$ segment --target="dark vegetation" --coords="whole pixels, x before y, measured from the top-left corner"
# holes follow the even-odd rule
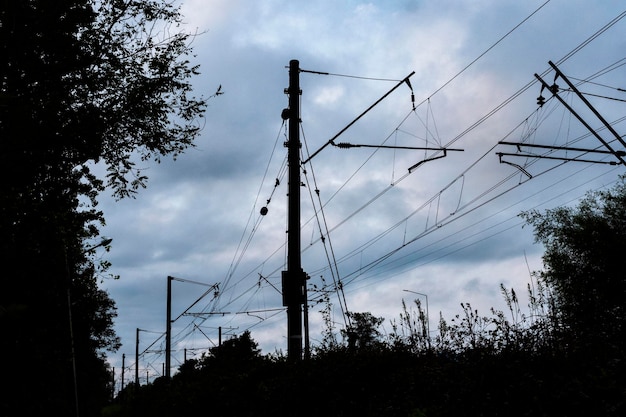
[[[97,209],[97,196],[107,189],[119,198],[132,197],[147,181],[134,162],[175,155],[189,147],[200,129],[195,120],[204,112],[204,101],[191,97],[189,79],[198,71],[187,61],[189,36],[177,31],[178,10],[162,2],[149,0],[0,0],[0,177],[3,183],[0,198],[0,262],[3,266],[0,296],[1,353],[4,379],[0,403],[0,416],[76,415],[97,416],[110,399],[112,386],[104,354],[120,347],[112,326],[116,314],[115,303],[98,285],[100,279],[110,278],[107,261],[94,261],[95,246],[100,244],[99,227],[104,224],[103,213]],[[105,178],[97,178],[92,172],[95,165],[107,173]]]
[[[93,261],[103,215],[97,208],[97,196],[107,189],[119,198],[132,197],[148,180],[133,162],[176,155],[192,145],[200,129],[194,119],[203,115],[205,100],[192,98],[190,80],[198,71],[189,61],[189,36],[176,30],[180,17],[177,10],[159,1],[0,0],[0,175],[4,180],[0,201],[0,256],[3,284],[0,296],[1,353],[5,378],[0,403],[1,417],[54,415],[161,416],[209,415],[222,416],[449,416],[527,416],[625,415],[626,385],[624,363],[625,280],[621,258],[626,251],[626,182],[623,177],[612,190],[590,194],[576,207],[521,214],[545,247],[544,270],[535,274],[528,288],[529,305],[521,307],[515,289],[501,288],[509,309],[483,315],[463,303],[460,314],[448,322],[441,317],[437,330],[429,334],[420,301],[405,305],[389,336],[378,332],[383,320],[368,313],[350,313],[351,326],[336,335],[329,322],[321,344],[314,347],[310,360],[293,364],[279,353],[263,355],[248,332],[209,351],[202,359],[185,362],[170,380],[160,379],[140,388],[130,384],[112,400],[112,380],[105,354],[120,347],[112,326],[116,315],[115,302],[98,286],[100,280],[109,278],[107,261]],[[97,164],[107,170],[106,178],[98,178],[90,170]]]
[[[126,387],[107,411],[113,416],[162,416],[206,414],[218,416],[320,416],[570,416],[587,415],[620,416],[625,412],[626,388],[624,359],[625,321],[624,308],[625,280],[620,268],[620,254],[626,250],[626,182],[623,177],[615,188],[605,192],[590,193],[576,208],[559,208],[542,213],[530,212],[521,214],[534,229],[537,240],[545,246],[544,270],[534,274],[527,288],[529,304],[522,307],[515,289],[500,288],[509,310],[481,315],[468,304],[461,305],[462,312],[449,322],[441,318],[435,335],[429,337],[425,313],[418,299],[409,306],[404,304],[398,320],[393,322],[391,334],[383,337],[379,329],[383,320],[368,313],[350,313],[350,327],[341,332],[342,340],[338,341],[329,322],[322,343],[315,348],[311,358],[296,364],[279,354],[262,355],[248,331],[211,350],[199,360],[189,360],[170,380],[160,379],[149,385]]]

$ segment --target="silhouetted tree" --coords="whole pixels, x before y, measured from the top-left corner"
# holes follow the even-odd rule
[[[382,345],[381,334],[378,327],[383,323],[384,318],[374,316],[369,312],[348,312],[350,322],[346,328],[341,330],[342,334],[347,341],[349,349],[359,351],[375,349]]]
[[[524,213],[523,217],[534,227],[536,239],[545,246],[544,267],[539,276],[555,294],[555,317],[557,328],[565,338],[563,342],[572,348],[597,351],[623,351],[626,332],[626,311],[624,302],[626,295],[626,282],[622,258],[626,252],[626,186],[623,176],[615,187],[609,190],[589,193],[576,207],[562,207],[541,213],[536,211]]]
[[[250,362],[259,358],[261,350],[258,348],[258,344],[251,336],[251,332],[247,330],[240,335],[224,341],[221,345],[211,348],[208,355],[201,359],[198,365],[201,368],[205,367],[210,368],[214,366],[225,367],[235,367],[244,366]]]
[[[0,199],[0,260],[3,267],[0,297],[0,324],[5,335],[0,342],[7,381],[0,406],[0,415],[75,415],[73,361],[76,365],[80,415],[96,415],[110,395],[110,378],[103,351],[120,346],[112,327],[116,305],[98,286],[98,275],[106,273],[107,263],[93,264],[89,248],[98,242],[99,228],[104,222],[103,213],[97,210],[97,196],[108,186],[117,198],[132,196],[147,180],[133,162],[178,154],[191,145],[200,128],[196,120],[204,112],[204,100],[191,97],[190,77],[198,72],[189,61],[189,36],[177,29],[181,18],[177,9],[169,3],[152,0],[103,0],[15,1],[1,0],[0,7],[0,175],[4,183]],[[108,171],[106,178],[97,178],[90,169],[97,163]],[[69,316],[71,306],[72,320],[71,335]]]

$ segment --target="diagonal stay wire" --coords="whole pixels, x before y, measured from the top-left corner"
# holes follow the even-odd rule
[[[245,250],[240,253],[238,259],[237,257],[249,225],[256,211],[256,208],[261,191],[266,179],[272,159],[277,147],[281,134],[286,122],[282,121],[281,126],[277,135],[260,185],[252,209],[238,245],[233,256],[233,259],[230,266],[223,284],[224,288],[227,288],[229,282],[242,259]],[[251,235],[245,247],[247,248],[254,232],[256,231],[257,222],[251,231]]]
[[[486,201],[457,216],[446,222],[444,221],[438,225],[434,225],[429,229],[419,234],[409,241],[387,253],[366,265],[366,272],[383,263],[387,259],[405,247],[422,238],[436,230],[451,223],[464,216],[480,208],[529,181],[529,180],[517,184]],[[567,161],[563,161],[563,162],[547,169],[542,172],[535,174],[534,178],[541,176],[567,163]],[[351,276],[357,274],[361,275],[363,271],[363,268],[359,268],[346,276]],[[359,277],[357,276],[345,284],[353,283]],[[450,218],[454,215],[450,214],[447,218]],[[555,184],[566,180],[565,178]],[[594,179],[586,181],[587,183],[592,181]],[[599,177],[606,174],[602,173]]]
[[[540,6],[528,16],[524,19],[518,24],[510,30],[476,58],[467,65],[460,71],[449,80],[441,86],[433,93],[415,107],[418,107],[426,102],[433,96],[443,89],[455,79],[459,76],[471,66],[479,60],[524,23],[528,20],[548,3],[551,0],[548,0]],[[398,182],[407,177],[409,175],[405,173],[404,177],[400,178],[397,182]],[[327,204],[340,190],[336,190],[338,191],[325,203]],[[232,276],[233,270],[228,275],[228,279]],[[307,223],[311,221],[314,218],[310,218]],[[315,71],[307,71],[309,72],[316,73]],[[381,195],[385,193],[382,191]],[[407,115],[405,119],[409,117]]]
[[[529,88],[536,83],[536,80],[529,83],[508,99],[495,108],[490,112],[456,137],[449,143],[452,143],[460,139],[491,116],[508,104]],[[582,43],[559,61],[556,62],[560,63],[568,59],[580,50],[586,46],[592,41],[626,15],[625,11],[606,25],[592,36]],[[438,92],[451,82],[451,80],[434,92],[433,95]],[[453,79],[460,75],[459,72]],[[462,70],[463,71],[470,66],[469,65]],[[550,71],[546,70],[543,75]],[[496,44],[500,42],[501,38]],[[475,59],[470,65],[474,63]],[[479,57],[480,59],[484,54]],[[544,6],[546,3],[539,8]]]
[[[472,131],[492,116],[505,107],[539,81],[533,79],[482,117],[460,133],[445,145],[444,148],[449,147]],[[601,28],[558,61],[559,64],[567,60],[602,34],[626,15],[626,10]],[[549,2],[546,2],[530,15],[490,47],[447,82],[432,94],[417,105],[417,107],[427,102],[431,97],[442,89],[483,56],[544,6]],[[411,174],[407,173],[393,184],[389,186],[369,201],[363,207],[359,208],[355,214],[379,198],[395,185]],[[356,171],[346,182],[343,186],[338,189],[331,197],[326,204],[356,175]],[[413,110],[400,122],[399,127],[406,121]],[[541,75],[544,76],[551,71],[548,67]],[[357,172],[361,169],[369,159],[358,168]],[[343,222],[332,228],[331,231],[340,226]],[[383,143],[391,137],[390,134]],[[349,216],[344,222],[348,220],[352,216]],[[369,157],[371,158],[375,152]]]
[[[435,231],[462,218],[487,204],[496,200],[504,195],[529,181],[529,180],[516,184],[510,188],[505,190],[482,203],[470,209],[465,212],[448,215],[446,218],[428,228],[415,236],[406,242],[367,264],[365,271],[366,272],[374,268],[401,250],[408,246],[429,235]],[[359,270],[353,272],[345,277],[359,274],[350,280],[346,280],[346,285],[347,285],[355,281],[363,272],[363,268],[359,268]],[[564,161],[556,166],[550,168],[534,176],[534,178],[538,177],[564,164]],[[511,178],[517,175],[515,174],[508,177]],[[447,221],[446,220],[451,218],[451,220]]]
[[[330,269],[334,286],[339,290],[337,294],[344,323],[347,327],[350,318],[343,288],[332,243],[324,210],[323,209],[315,175],[312,160],[309,165],[320,207],[318,211],[316,207],[315,200],[311,191],[311,186],[307,187],[311,200],[315,217],[316,217],[320,235]],[[309,153],[308,146],[304,132],[301,126],[303,140],[307,153]],[[321,213],[322,221],[318,217],[317,212]],[[307,172],[304,170],[307,181],[309,183]],[[328,240],[328,247],[325,245]],[[321,227],[323,222],[324,229]],[[322,239],[325,234],[326,238]]]
[[[478,163],[489,155],[490,155],[497,145],[494,145],[475,161],[438,192],[406,216],[377,236],[349,253],[345,256],[341,258],[341,261],[345,260],[366,248],[372,245],[377,241],[381,239],[403,224],[422,210],[429,206],[458,181],[466,176]],[[526,122],[522,121],[505,136],[505,138],[509,136]],[[346,219],[334,227],[336,228],[348,220]],[[455,211],[459,211],[460,203]],[[502,181],[507,181],[512,177],[510,177]],[[494,188],[502,184],[497,184]],[[536,109],[533,113],[537,113]],[[526,121],[530,116],[525,119]],[[372,203],[371,201],[366,204]],[[514,177],[516,174],[512,174]]]
[[[524,222],[520,222],[504,230],[499,231],[493,234],[454,250],[454,251],[443,254],[436,258],[419,263],[411,267],[410,269],[414,269],[436,261],[460,251],[496,235],[502,233],[520,225],[524,225]],[[607,174],[606,172],[605,172],[591,179],[568,190],[555,195],[547,201],[544,201],[534,207],[533,209],[562,196],[585,184],[587,184]],[[555,186],[564,181],[568,181],[569,177],[561,180],[539,191],[534,194],[539,194],[547,189]],[[420,258],[426,258],[427,256],[445,249],[444,247],[421,256]],[[461,230],[464,230],[474,226],[486,220],[488,220],[485,218]],[[376,282],[359,287],[361,289],[367,286],[380,282],[380,280],[376,281]],[[510,218],[497,224],[499,225],[511,220],[513,218]],[[402,265],[416,262],[416,260],[404,262]],[[449,235],[437,241],[439,242],[454,235]],[[400,259],[407,257],[415,253],[405,255],[394,262],[396,262]],[[446,247],[451,247],[460,242],[458,241],[451,244]],[[427,246],[431,246],[438,242],[434,242]],[[613,168],[610,172],[614,171],[619,168]],[[570,201],[573,201],[581,197],[579,196]],[[387,274],[385,280],[391,277]],[[475,234],[476,235],[482,233],[482,231]],[[495,227],[494,225],[489,228]],[[467,239],[462,239],[462,241]]]

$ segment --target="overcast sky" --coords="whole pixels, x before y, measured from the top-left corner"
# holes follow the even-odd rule
[[[124,346],[109,358],[119,380],[123,353],[126,357],[126,382],[134,377],[136,332],[139,327],[140,369],[142,383],[162,374],[168,275],[181,279],[172,283],[173,372],[183,361],[218,343],[218,328],[222,326],[223,338],[249,331],[265,353],[286,352],[286,317],[280,293],[286,254],[287,179],[285,142],[288,134],[280,113],[287,106],[288,66],[291,59],[300,60],[301,82],[302,151],[305,158],[322,147],[327,141],[414,70],[415,74],[336,140],[353,144],[460,149],[446,152],[365,147],[346,149],[328,146],[302,168],[302,268],[310,275],[309,288],[343,283],[343,293],[330,292],[337,332],[346,324],[340,307],[384,317],[383,331],[391,332],[391,321],[399,317],[403,301],[428,301],[431,331],[435,337],[440,312],[447,321],[462,312],[460,303],[469,303],[487,316],[490,308],[504,309],[500,283],[524,295],[532,270],[540,270],[542,249],[517,214],[575,203],[588,191],[611,185],[625,169],[621,166],[505,155],[501,162],[496,152],[515,153],[519,150],[500,141],[597,149],[603,145],[560,103],[544,90],[545,106],[537,107],[540,88],[535,72],[552,85],[555,76],[548,63],[552,61],[587,94],[590,101],[621,135],[626,128],[619,118],[624,116],[625,83],[626,19],[605,26],[623,14],[620,1],[546,0],[519,1],[403,0],[385,1],[183,0],[186,30],[199,32],[193,43],[202,74],[194,81],[198,95],[211,96],[221,84],[224,94],[210,101],[198,145],[174,161],[141,162],[150,183],[136,198],[117,202],[103,195],[100,206],[108,222],[101,234],[114,240],[107,255],[119,280],[104,279],[103,285],[118,306],[116,330]],[[607,142],[616,140],[573,93],[562,90],[561,95]],[[310,307],[311,344],[319,343],[323,324],[321,313],[324,303]],[[553,152],[549,156],[611,161],[612,155]],[[523,155],[548,153],[544,148],[521,148]],[[433,157],[442,157],[423,163],[410,173],[407,168]],[[219,283],[217,294],[208,286]]]

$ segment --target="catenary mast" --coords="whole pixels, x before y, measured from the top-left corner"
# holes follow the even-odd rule
[[[298,60],[291,60],[289,68],[289,86],[287,90],[289,107],[283,113],[283,118],[288,118],[288,129],[289,133],[287,145],[288,153],[289,182],[288,187],[288,243],[287,270],[282,272],[283,305],[287,307],[288,352],[288,359],[298,361],[302,359],[302,344],[303,316],[302,307],[304,303],[305,291],[305,274],[302,268],[301,261],[300,189],[301,185],[300,172],[300,113],[299,102],[301,93],[299,79],[300,68]]]

